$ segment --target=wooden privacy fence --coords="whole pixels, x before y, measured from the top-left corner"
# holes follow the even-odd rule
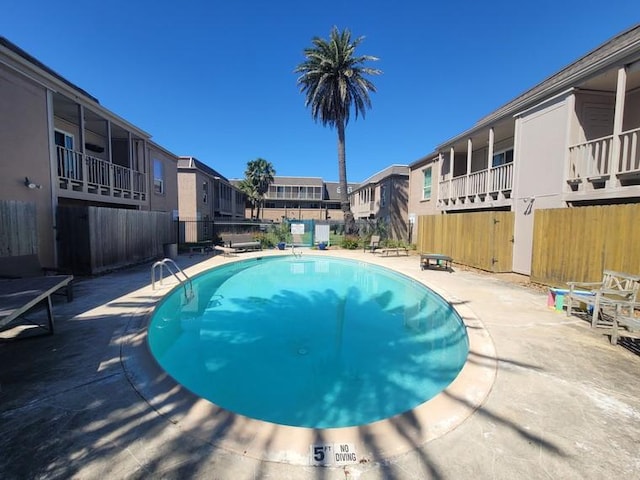
[[[2,200],[0,203],[0,256],[14,256],[21,255],[38,254],[38,237],[36,217],[36,207],[35,203],[10,200]]]
[[[514,212],[476,212],[441,215],[419,216],[418,221],[418,239],[417,246],[419,251],[425,253],[441,253],[451,256],[455,262],[493,272],[512,272],[514,218]]]
[[[165,244],[176,242],[172,213],[93,207],[59,206],[57,216],[57,233],[59,261],[61,267],[67,268],[78,274],[94,274],[121,266],[130,265],[162,256]]]
[[[535,211],[531,276],[533,282],[549,285],[562,286],[568,281],[601,281],[604,269],[640,275],[640,204],[598,206],[539,210]]]

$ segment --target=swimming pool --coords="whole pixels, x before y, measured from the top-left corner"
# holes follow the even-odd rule
[[[370,423],[413,409],[442,391],[456,376],[464,364],[469,350],[465,327],[457,314],[446,302],[419,283],[385,268],[351,260],[308,256],[301,258],[287,256],[247,260],[215,268],[193,279],[194,298],[186,303],[182,289],[177,289],[158,306],[149,325],[148,338],[150,349],[160,365],[177,381],[193,392],[230,411],[254,418],[280,424],[319,428],[343,427]]]

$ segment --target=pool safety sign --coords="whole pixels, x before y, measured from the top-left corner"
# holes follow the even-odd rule
[[[357,453],[354,444],[350,443],[337,443],[333,444],[328,444],[310,445],[310,465],[321,466],[338,466],[358,463]]]

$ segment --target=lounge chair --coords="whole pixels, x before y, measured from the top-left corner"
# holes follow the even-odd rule
[[[70,277],[70,281],[65,283],[57,290],[53,293],[66,295],[68,303],[73,300],[73,283],[72,285],[73,276],[68,272],[57,268],[45,267],[41,265],[37,254],[27,254],[29,255],[10,256],[0,257],[0,279],[10,279],[33,278],[53,275]]]
[[[370,241],[369,245],[364,247],[364,251],[366,252],[367,250],[372,253],[374,253],[377,248],[379,247],[380,243],[380,236],[378,235],[372,235]]]
[[[56,275],[34,278],[24,278],[9,280],[0,280],[0,330],[36,307],[45,304],[48,315],[48,324],[47,333],[54,334],[54,320],[51,301],[51,295],[63,288],[68,287],[73,279],[73,275]]]

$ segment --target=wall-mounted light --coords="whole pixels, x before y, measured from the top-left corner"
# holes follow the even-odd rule
[[[25,177],[24,184],[27,188],[32,189],[41,189],[42,187],[42,185],[37,184],[31,181],[30,180],[28,177]]]

